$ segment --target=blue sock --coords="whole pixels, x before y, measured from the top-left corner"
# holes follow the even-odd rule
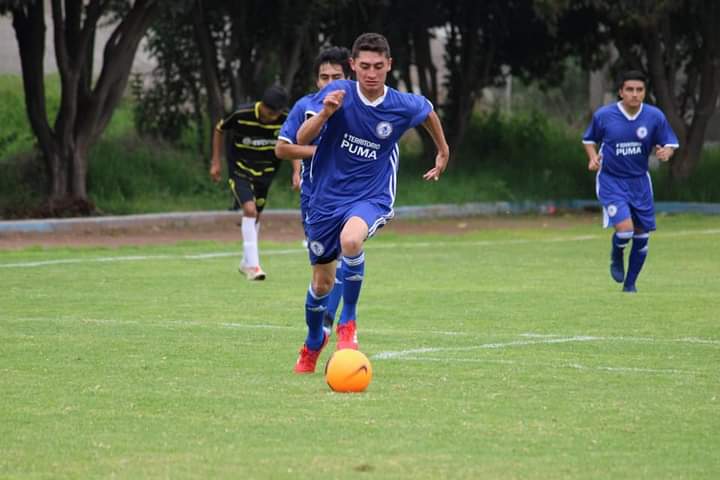
[[[323,316],[326,312],[329,295],[319,296],[314,293],[311,286],[308,290],[305,307],[306,315],[306,323],[308,327],[308,334],[305,343],[310,350],[320,350],[324,339],[323,320]]]
[[[647,257],[648,249],[649,233],[634,234],[631,251],[628,264],[628,270],[624,284],[624,288],[633,287]]]
[[[342,276],[344,271],[343,268],[344,263],[342,259],[337,263],[335,283],[333,289],[331,290],[328,302],[326,314],[325,313],[326,318],[332,319],[332,323],[335,319],[336,312],[343,294],[343,283]]]
[[[613,259],[619,258],[622,259],[625,247],[627,246],[630,240],[633,236],[633,231],[623,231],[621,232],[615,232],[612,237],[612,255]]]
[[[343,307],[338,325],[342,325],[351,320],[357,320],[357,304],[364,276],[364,252],[362,252],[354,257],[345,256],[343,259]]]
[[[633,236],[633,231],[620,231],[614,233],[612,237],[611,263],[610,268],[610,272],[612,277],[616,282],[621,283],[625,280],[625,276],[624,255],[624,251],[630,240]]]

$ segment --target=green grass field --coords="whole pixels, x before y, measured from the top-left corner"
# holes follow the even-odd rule
[[[635,295],[621,293],[607,274],[609,234],[596,226],[581,225],[561,230],[514,229],[475,232],[462,236],[401,236],[385,231],[366,245],[367,266],[359,313],[359,345],[372,361],[375,378],[363,394],[333,394],[320,373],[300,377],[290,372],[304,336],[303,302],[310,272],[299,242],[262,244],[263,265],[270,277],[263,283],[248,283],[236,271],[238,245],[203,243],[121,248],[31,249],[0,252],[0,478],[222,478],[245,479],[351,478],[474,479],[485,478],[712,479],[720,477],[720,219],[709,217],[663,217],[650,244],[650,255]]]

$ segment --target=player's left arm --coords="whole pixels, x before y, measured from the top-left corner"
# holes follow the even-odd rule
[[[435,166],[423,175],[424,180],[439,180],[440,175],[444,172],[448,164],[450,152],[439,117],[435,111],[431,111],[421,125],[427,130],[434,142],[437,152],[435,160]]]
[[[661,161],[667,162],[671,158],[675,151],[676,147],[668,146],[663,146],[657,145],[655,148],[655,156]]]
[[[655,149],[655,154],[658,160],[666,162],[671,158],[675,151],[679,146],[679,142],[676,135],[670,126],[664,115],[662,115],[660,124],[656,136],[657,143]]]
[[[292,160],[292,172],[291,183],[293,190],[299,190],[301,182],[301,168],[302,160]]]

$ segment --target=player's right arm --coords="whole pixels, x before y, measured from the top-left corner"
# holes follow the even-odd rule
[[[209,171],[212,181],[219,182],[221,177],[221,163],[220,159],[223,146],[224,134],[220,128],[216,127],[213,131],[212,152],[210,171]]]
[[[287,141],[282,139],[278,139],[274,150],[277,158],[284,160],[289,160],[293,161],[299,159],[303,159],[312,157],[316,148],[314,145],[298,145],[290,143]]]
[[[345,94],[344,90],[339,89],[329,92],[323,99],[323,108],[315,115],[306,120],[297,132],[298,145],[309,145],[318,136],[329,119],[342,105]]]
[[[600,167],[600,157],[596,149],[596,145],[593,143],[585,143],[584,141],[583,145],[588,158],[588,169],[591,171],[597,171]]]
[[[601,114],[599,110],[593,116],[590,124],[583,135],[582,140],[585,151],[588,158],[588,169],[591,171],[597,171],[600,167],[602,158],[596,147],[597,143],[602,140],[604,133],[603,123],[600,118]]]

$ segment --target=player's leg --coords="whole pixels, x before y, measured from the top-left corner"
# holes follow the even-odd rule
[[[313,225],[308,225],[308,232],[310,240],[308,253],[313,270],[312,282],[306,296],[305,309],[305,315],[308,332],[306,339],[302,347],[294,369],[295,373],[311,373],[315,371],[315,366],[319,355],[326,343],[328,337],[323,328],[323,318],[326,311],[330,293],[334,285],[335,269],[335,259],[338,255],[339,245],[337,221],[330,219]]]
[[[338,339],[337,348],[358,348],[356,331],[357,311],[357,305],[364,277],[365,261],[363,245],[368,233],[368,224],[361,216],[351,216],[345,223],[340,235],[340,241],[343,258],[342,275],[343,305],[337,329]]]
[[[624,282],[623,291],[628,292],[635,292],[637,279],[643,267],[648,254],[649,232],[653,231],[656,227],[655,223],[654,206],[652,196],[652,189],[649,178],[641,178],[634,181],[633,190],[633,196],[631,208],[633,221],[635,226],[632,245],[629,257],[627,275]]]
[[[343,261],[342,256],[336,261],[335,281],[328,302],[328,307],[323,322],[323,327],[328,335],[331,335],[336,313],[343,294]]]
[[[254,197],[254,203],[256,212],[254,225],[255,229],[255,233],[256,249],[258,257],[257,268],[253,271],[259,280],[265,278],[266,274],[262,269],[260,265],[259,250],[260,220],[264,209],[272,178],[267,178],[261,177],[252,180],[251,184]]]
[[[305,341],[302,347],[294,369],[295,373],[314,373],[316,366],[317,360],[329,337],[323,328],[323,318],[326,310],[329,297],[334,281],[335,261],[329,263],[313,265],[313,276],[311,284],[306,295],[305,310],[306,323],[308,331]]]
[[[625,277],[624,258],[624,252],[626,248],[633,236],[633,225],[631,217],[615,224],[615,231],[612,237],[610,272],[613,279],[618,283],[622,283]]]
[[[243,257],[240,263],[239,269],[249,280],[262,280],[266,277],[259,267],[259,256],[257,246],[257,233],[255,225],[258,213],[255,202],[255,198],[251,181],[245,177],[234,173],[230,176],[229,183],[231,190],[237,204],[241,207],[243,214],[241,222],[241,230],[243,242]]]
[[[596,187],[597,195],[603,207],[603,227],[612,225],[615,230],[611,239],[610,270],[611,277],[618,283],[622,283],[625,277],[624,252],[633,234],[634,229],[627,197],[627,187],[623,180],[603,173],[598,173],[596,181]]]

